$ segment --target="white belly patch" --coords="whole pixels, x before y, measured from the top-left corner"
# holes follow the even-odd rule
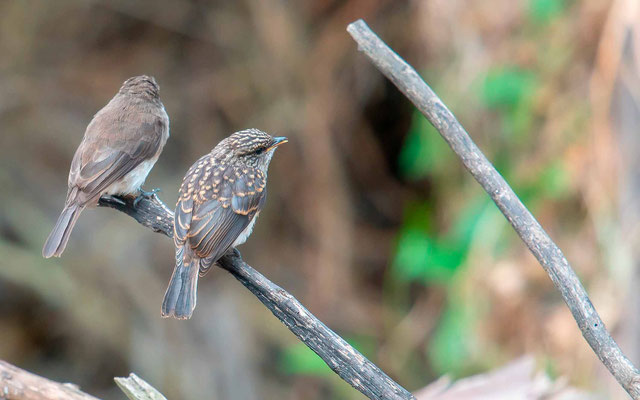
[[[123,194],[137,194],[138,189],[144,184],[147,176],[157,160],[157,157],[154,158],[141,163],[135,168],[121,179],[108,187],[103,193],[104,194],[116,195]]]
[[[250,222],[248,226],[244,229],[232,245],[232,247],[235,247],[240,245],[246,242],[247,238],[251,235],[252,231],[259,214],[259,211]]]

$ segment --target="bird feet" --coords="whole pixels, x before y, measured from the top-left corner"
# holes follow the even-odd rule
[[[133,203],[134,208],[137,208],[138,205],[141,200],[145,198],[148,199],[154,198],[153,197],[157,195],[155,194],[161,191],[161,189],[157,188],[154,189],[150,191],[145,191],[141,188],[139,188],[139,194],[135,199]]]

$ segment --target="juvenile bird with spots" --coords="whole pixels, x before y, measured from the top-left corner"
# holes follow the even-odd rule
[[[162,304],[162,317],[190,318],[196,305],[196,297],[198,276],[204,276],[213,264],[232,248],[244,243],[251,233],[257,218],[265,203],[268,166],[276,148],[288,140],[284,137],[275,137],[256,129],[248,129],[235,133],[224,139],[209,153],[192,165],[183,179],[174,215],[174,242],[176,249],[176,264]]]

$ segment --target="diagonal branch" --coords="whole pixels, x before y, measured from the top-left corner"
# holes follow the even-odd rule
[[[66,383],[59,383],[39,376],[19,368],[4,361],[0,360],[0,399],[7,400],[52,400],[56,399],[79,400],[100,400],[82,391],[75,385]]]
[[[640,373],[622,352],[605,327],[578,278],[561,251],[529,211],[522,203],[504,179],[486,158],[451,112],[411,66],[404,61],[371,30],[362,19],[348,25],[347,30],[358,44],[359,48],[370,60],[421,112],[434,126],[453,150],[460,158],[467,169],[489,195],[548,274],[572,313],[585,339],[602,362],[627,392],[635,399],[640,399]]]
[[[101,400],[82,391],[77,385],[69,383],[60,383],[24,370],[0,359],[0,400]],[[128,378],[114,378],[115,381],[128,398],[135,400],[167,400],[163,395],[145,381],[132,373]]]
[[[228,271],[248,289],[297,337],[324,360],[331,369],[349,384],[371,399],[416,399],[413,395],[390,378],[375,365],[319,320],[288,292],[276,285],[243,261],[238,251],[234,249],[217,262],[219,266]],[[169,237],[173,237],[173,212],[155,195],[149,199],[143,198],[135,208],[132,198],[122,198],[102,197],[99,202],[100,206],[113,208],[130,216],[144,226]]]

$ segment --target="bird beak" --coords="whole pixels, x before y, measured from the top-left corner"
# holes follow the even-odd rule
[[[274,136],[273,141],[272,145],[266,150],[268,151],[273,149],[280,145],[288,142],[288,139],[285,137],[275,137]]]

